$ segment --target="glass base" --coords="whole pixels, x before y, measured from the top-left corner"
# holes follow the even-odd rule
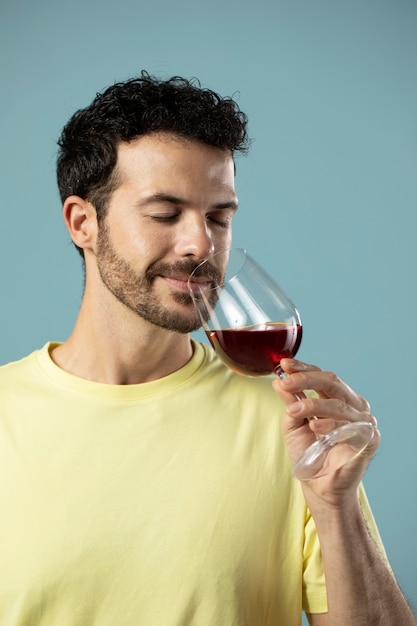
[[[340,427],[321,437],[306,450],[295,464],[293,472],[294,476],[301,481],[307,481],[315,479],[335,471],[356,457],[365,449],[372,439],[375,433],[375,427],[368,422],[351,422]]]

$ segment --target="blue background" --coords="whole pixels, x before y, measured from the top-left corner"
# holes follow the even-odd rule
[[[81,265],[63,226],[55,180],[56,139],[68,118],[105,86],[137,74],[142,68],[165,77],[175,74],[199,77],[203,85],[236,98],[250,119],[250,133],[255,139],[250,156],[238,159],[237,189],[241,200],[233,243],[246,247],[278,279],[303,314],[305,333],[299,357],[336,372],[370,401],[382,432],[382,443],[364,481],[393,568],[408,599],[417,606],[416,543],[417,408],[415,403],[417,334],[415,321],[417,302],[416,272],[417,204],[417,3],[413,0],[238,0],[214,0],[204,4],[196,0],[152,0],[152,6],[137,0],[72,0],[2,0],[0,10],[0,266],[1,270],[0,363],[15,360],[50,340],[64,340],[73,327],[82,293]]]

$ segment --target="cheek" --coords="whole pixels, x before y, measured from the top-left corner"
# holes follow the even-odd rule
[[[155,228],[144,227],[143,225],[136,223],[125,224],[121,222],[113,225],[111,232],[111,238],[113,245],[117,250],[120,255],[133,261],[149,258],[159,254],[168,244],[166,236]]]
[[[230,229],[222,233],[214,237],[213,236],[213,241],[216,251],[219,251],[227,249],[231,247],[232,247],[232,233]]]

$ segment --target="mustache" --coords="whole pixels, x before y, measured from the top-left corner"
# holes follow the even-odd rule
[[[222,283],[223,275],[220,270],[207,261],[203,263],[202,261],[198,262],[189,260],[185,260],[170,264],[160,262],[156,262],[149,267],[147,271],[147,277],[151,280],[158,275],[162,275],[171,277],[175,277],[179,275],[190,275],[193,273],[194,277],[203,278],[218,284]]]

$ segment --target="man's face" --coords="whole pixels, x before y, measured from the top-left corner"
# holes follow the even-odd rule
[[[187,140],[165,133],[154,133],[120,145],[117,165],[122,182],[112,195],[106,217],[99,227],[96,251],[96,262],[102,282],[115,298],[148,322],[171,331],[184,333],[193,331],[201,325],[188,291],[188,277],[195,267],[214,252],[231,246],[231,220],[237,207],[237,200],[234,187],[234,164],[230,153],[193,141]],[[199,281],[210,280],[223,272],[224,268],[213,268],[213,276],[200,277]]]

